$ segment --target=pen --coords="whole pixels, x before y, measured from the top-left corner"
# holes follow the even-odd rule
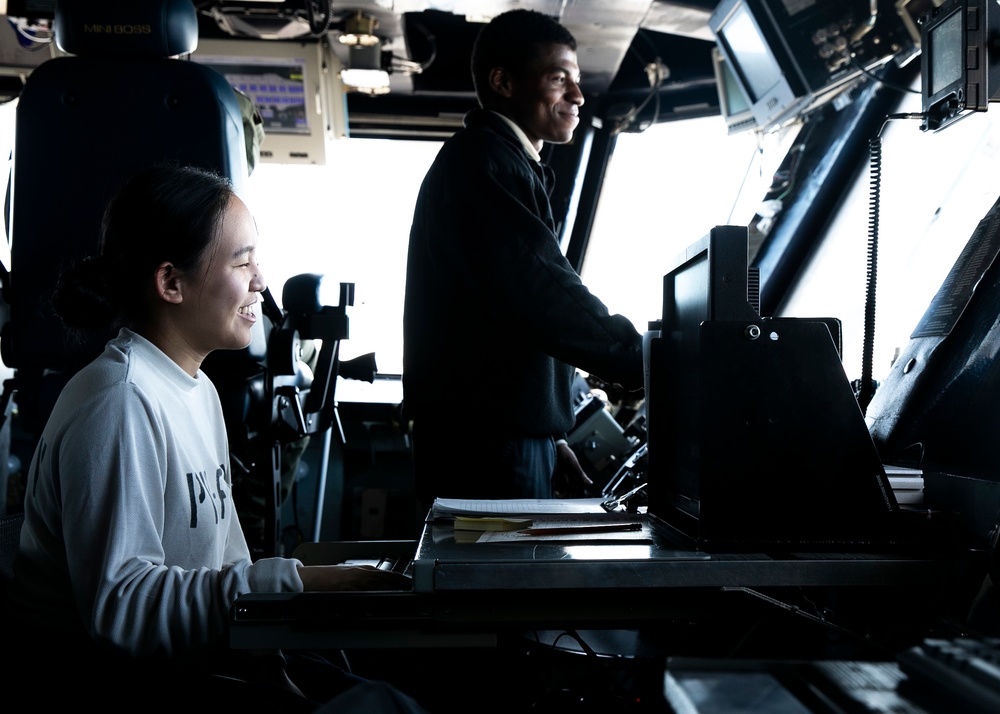
[[[643,525],[638,522],[633,522],[629,523],[592,525],[539,528],[531,528],[523,529],[517,532],[529,535],[549,535],[624,532],[640,530]]]

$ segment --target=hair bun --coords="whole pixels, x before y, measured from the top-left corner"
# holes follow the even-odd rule
[[[75,262],[60,275],[52,300],[52,307],[62,320],[70,327],[93,329],[108,327],[117,319],[118,314],[115,283],[106,259],[97,254]]]

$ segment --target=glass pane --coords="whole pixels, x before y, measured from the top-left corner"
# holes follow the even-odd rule
[[[883,131],[878,230],[878,255],[875,312],[876,319],[872,375],[878,381],[887,375],[897,350],[905,347],[912,332],[978,224],[1000,195],[1000,111],[971,113],[965,119],[940,132],[922,132],[916,120],[889,121]],[[850,379],[861,377],[871,199],[868,166],[864,167],[782,311],[784,315],[799,317],[832,316],[842,320],[845,371]],[[899,112],[920,112],[919,79],[901,105]]]
[[[607,172],[582,273],[583,281],[613,311],[627,316],[643,332],[649,321],[659,319],[662,312],[662,279],[678,254],[717,225],[748,225],[771,183],[771,175],[783,157],[790,136],[778,132],[761,137],[752,131],[729,135],[723,117],[713,116],[654,125],[642,133],[619,135]]]
[[[344,359],[374,351],[380,374],[402,374],[402,313],[408,238],[413,209],[421,181],[439,149],[441,142],[359,139],[335,142],[328,151],[326,166],[295,166],[259,163],[248,181],[247,197],[260,231],[259,255],[271,292],[280,305],[282,284],[291,276],[304,273],[322,274],[329,293],[326,304],[335,303],[341,281],[356,284],[355,305],[350,311],[350,336],[340,347]]]

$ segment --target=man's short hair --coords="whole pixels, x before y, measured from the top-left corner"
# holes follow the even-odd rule
[[[473,46],[471,65],[472,77],[480,104],[485,107],[490,94],[489,75],[493,68],[502,67],[515,74],[524,69],[538,56],[540,45],[557,44],[565,45],[576,52],[577,46],[575,38],[568,30],[553,18],[537,11],[525,9],[515,9],[503,13],[493,18],[480,32]]]

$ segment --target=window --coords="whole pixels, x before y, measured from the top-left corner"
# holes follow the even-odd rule
[[[921,132],[917,120],[891,120],[882,133],[882,156],[878,261],[872,377],[878,381],[887,375],[897,349],[902,349],[976,227],[1000,194],[1000,110],[975,113],[941,132]],[[850,380],[861,377],[869,220],[869,172],[866,166],[849,192],[782,312],[789,316],[833,316],[842,320],[845,370]],[[899,112],[920,112],[919,79],[900,107]]]
[[[662,311],[662,279],[678,254],[717,225],[748,225],[771,183],[771,175],[783,157],[790,137],[777,132],[760,137],[753,131],[729,135],[724,118],[717,116],[657,124],[639,134],[620,134],[607,171],[582,272],[583,281],[613,311],[627,316],[641,333],[650,321],[660,319]]]
[[[402,374],[402,318],[408,238],[413,209],[422,179],[440,147],[440,142],[363,139],[336,141],[328,150],[326,166],[258,164],[247,184],[247,202],[257,221],[260,237],[258,255],[272,294],[280,305],[282,286],[287,279],[301,273],[324,274],[325,304],[336,304],[340,282],[355,283],[355,305],[349,311],[350,335],[340,346],[344,360],[374,351],[380,374]]]

